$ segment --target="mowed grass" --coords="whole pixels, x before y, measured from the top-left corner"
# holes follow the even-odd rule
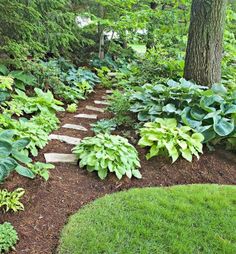
[[[215,254],[236,254],[236,187],[232,186],[206,185],[187,185],[167,188],[153,188],[135,189],[106,196],[84,207],[76,214],[70,218],[69,222],[63,230],[60,242],[59,251],[60,254],[94,254],[98,253],[115,254],[165,254],[169,253],[190,254],[204,253]]]

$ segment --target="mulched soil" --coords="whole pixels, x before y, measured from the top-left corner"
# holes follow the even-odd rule
[[[199,161],[195,160],[191,163],[181,159],[172,165],[169,159],[161,158],[154,158],[148,161],[145,158],[146,149],[137,148],[139,152],[142,166],[141,171],[143,176],[142,180],[134,179],[130,180],[126,178],[119,182],[112,174],[104,181],[99,180],[95,173],[89,173],[75,165],[63,164],[57,164],[56,168],[51,171],[51,176],[48,182],[39,179],[29,180],[13,173],[1,187],[12,190],[18,187],[23,187],[26,191],[23,201],[25,207],[25,211],[14,214],[10,213],[4,214],[0,213],[0,223],[7,221],[11,222],[16,228],[19,234],[20,240],[14,253],[21,254],[25,253],[34,254],[51,254],[56,253],[60,232],[63,226],[67,221],[68,217],[74,213],[85,204],[91,201],[107,194],[135,187],[158,186],[166,186],[182,184],[203,183],[236,184],[236,158],[235,154],[218,149],[214,152],[205,151]],[[43,154],[49,152],[66,153],[70,153],[72,146],[53,140],[40,153],[36,160],[40,161],[44,161]],[[81,102],[77,113],[91,113],[94,111],[85,110],[86,105],[94,105],[94,99],[100,99],[105,94],[105,90],[101,88],[97,88],[95,93],[90,96],[88,100]],[[81,124],[85,127],[90,128],[89,124],[97,120],[91,120],[79,119],[72,117],[76,114],[60,113],[61,125],[66,123],[77,124]],[[77,131],[62,128],[54,133],[68,135],[81,138],[93,135],[91,131],[87,132]],[[112,117],[109,113],[94,113],[99,115],[99,119]]]

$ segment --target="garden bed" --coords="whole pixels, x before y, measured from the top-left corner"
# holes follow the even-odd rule
[[[0,223],[7,221],[11,222],[16,228],[19,234],[20,241],[16,248],[16,253],[44,254],[55,253],[58,243],[60,232],[67,220],[69,215],[74,213],[85,204],[107,194],[135,187],[158,186],[167,186],[183,184],[202,183],[236,184],[236,161],[235,154],[223,150],[219,148],[214,152],[205,151],[198,162],[195,158],[192,164],[182,159],[180,159],[172,165],[170,160],[165,158],[157,157],[147,161],[145,157],[146,150],[136,146],[139,152],[141,163],[141,172],[143,177],[141,180],[124,178],[121,182],[113,175],[109,175],[108,179],[101,181],[95,173],[89,173],[85,170],[81,170],[78,166],[67,164],[57,164],[56,168],[51,171],[51,177],[47,183],[39,179],[31,180],[12,174],[1,187],[12,190],[18,187],[24,188],[27,194],[23,200],[26,210],[15,215],[11,213],[5,214],[0,214]],[[52,152],[63,153],[70,153],[73,146],[57,141],[51,141],[40,153],[35,161],[44,161],[44,153]],[[88,113],[92,114],[92,112],[85,109],[86,105],[92,106],[94,100],[101,100],[101,97],[105,95],[105,89],[98,88],[87,100],[80,103],[77,113]],[[86,129],[90,127],[89,123],[95,122],[96,120],[75,119],[74,114],[64,113],[60,113],[61,125],[66,123],[75,124],[82,124]],[[92,131],[84,132],[79,132],[72,130],[62,128],[54,133],[82,138],[93,135]],[[98,113],[98,119],[111,117],[109,113]]]

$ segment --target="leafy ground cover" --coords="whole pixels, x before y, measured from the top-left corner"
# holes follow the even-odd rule
[[[206,185],[191,185],[166,188],[153,188],[135,189],[128,191],[106,196],[84,207],[76,214],[71,217],[68,223],[63,230],[59,248],[59,254],[100,253],[187,253],[225,253],[232,254],[236,252],[235,217],[236,210],[235,206],[236,196],[236,187],[230,186]]]

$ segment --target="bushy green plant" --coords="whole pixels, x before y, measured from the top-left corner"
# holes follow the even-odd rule
[[[10,223],[6,222],[2,224],[0,224],[0,253],[6,253],[10,251],[11,250],[15,250],[15,248],[14,247],[19,239],[16,231],[12,225]]]
[[[50,176],[49,172],[50,170],[55,168],[56,167],[52,164],[39,162],[37,162],[33,163],[27,164],[28,168],[35,174],[33,175],[38,175],[42,177],[45,181],[49,181],[48,180]]]
[[[138,144],[142,147],[150,147],[150,150],[146,157],[149,159],[155,156],[160,155],[166,155],[172,158],[173,163],[178,159],[180,155],[187,160],[191,162],[194,154],[199,159],[199,153],[202,153],[202,149],[203,147],[202,143],[204,139],[204,135],[197,133],[188,126],[184,126],[178,127],[176,119],[166,119],[158,118],[153,122],[145,123],[144,127],[140,131],[141,138]]]
[[[6,104],[9,108],[10,109],[5,111],[9,113],[21,115],[24,113],[23,112],[27,114],[31,114],[35,112],[39,112],[45,110],[47,110],[53,112],[60,111],[64,111],[64,107],[60,107],[64,104],[58,100],[54,99],[53,95],[50,91],[44,92],[40,89],[39,88],[35,88],[34,90],[36,94],[36,96],[32,97],[27,96],[24,92],[20,90],[16,90],[17,94],[12,96],[12,100],[10,102],[6,102]]]
[[[116,129],[117,125],[113,119],[103,119],[93,124],[91,124],[92,130],[96,133],[94,134],[103,133],[110,133]]]
[[[121,124],[130,125],[132,122],[132,120],[129,114],[130,107],[129,96],[128,94],[120,92],[120,91],[117,90],[113,92],[113,93],[109,98],[109,105],[108,110],[114,114],[114,122],[118,125],[123,125]]]
[[[140,165],[137,151],[132,145],[128,143],[128,140],[122,137],[106,134],[99,134],[94,137],[88,137],[82,140],[80,144],[73,149],[73,153],[77,156],[80,161],[79,164],[81,168],[86,167],[89,172],[97,171],[98,175],[101,179],[105,179],[109,172],[114,172],[119,180],[125,175],[130,178],[133,176],[141,179],[141,174],[137,169]]]
[[[67,109],[67,112],[71,113],[75,113],[77,111],[78,107],[76,103],[71,103],[73,104],[68,105],[66,111]]]
[[[24,210],[24,206],[20,201],[20,200],[23,196],[25,194],[25,190],[22,188],[17,188],[17,189],[11,192],[7,191],[6,189],[2,190],[0,190],[0,208],[2,208],[7,212],[11,210],[14,212],[21,211],[19,210]]]
[[[152,85],[148,84],[143,86],[140,90],[131,95],[131,111],[138,113],[138,121],[155,121],[156,118],[161,117],[175,117],[179,123],[189,126],[204,135],[205,138],[204,143],[210,142],[214,144],[226,140],[235,134],[236,93],[227,90],[223,85],[214,85],[211,89],[193,84],[192,82],[181,79],[179,83],[174,81],[170,81],[165,85]]]
[[[31,159],[27,156],[29,155],[25,152],[26,147],[29,145],[30,141],[28,138],[23,138],[16,141],[14,139],[16,132],[13,130],[8,130],[0,132],[0,182],[4,180],[11,172],[15,170],[17,172],[21,175],[31,178],[33,178],[34,174],[27,168],[21,165],[23,164],[30,163]]]
[[[40,128],[44,130],[45,132],[49,134],[51,132],[57,129],[58,129],[59,125],[60,122],[55,113],[53,113],[47,110],[43,110],[37,115],[33,116],[29,121],[36,125]]]

